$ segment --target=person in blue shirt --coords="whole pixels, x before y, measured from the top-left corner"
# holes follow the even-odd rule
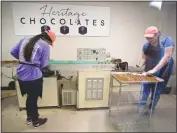
[[[160,98],[161,90],[161,89],[165,88],[172,73],[173,68],[173,64],[174,62],[172,57],[175,45],[171,37],[167,36],[163,36],[161,35],[159,30],[155,26],[151,26],[145,30],[145,34],[144,36],[147,40],[148,41],[144,44],[142,52],[142,57],[140,62],[138,66],[140,67],[144,67],[145,65],[144,71],[146,71],[142,74],[147,75],[153,75],[163,79],[164,81],[157,84],[157,87],[154,100],[154,102],[152,105],[153,95],[154,97],[155,84],[149,83],[143,84],[143,90],[142,97],[140,101],[140,104],[139,111],[145,111],[144,114],[145,116],[149,116],[150,114],[151,108],[152,106],[152,111],[154,114],[155,108]],[[149,96],[150,92],[152,92],[150,105],[149,106],[147,110],[145,110],[145,108],[146,103],[147,105],[147,100]]]

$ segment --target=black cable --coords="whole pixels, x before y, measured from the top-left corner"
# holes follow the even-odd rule
[[[65,77],[60,74],[59,73],[58,71],[56,75],[57,76],[57,80],[62,80],[62,78],[67,79],[65,80],[69,80],[72,81],[70,80],[74,77],[73,76],[69,77],[71,78],[69,79]]]
[[[9,77],[4,74],[1,72],[2,75],[7,78],[12,79],[14,78],[10,77]]]
[[[61,76],[63,78],[67,80],[70,80],[70,82],[73,76],[72,75],[70,79],[65,78],[67,77]]]
[[[2,71],[1,74],[5,77],[11,79],[13,79],[14,69],[13,65],[12,67],[11,65],[12,69],[12,77],[10,77],[6,76]]]

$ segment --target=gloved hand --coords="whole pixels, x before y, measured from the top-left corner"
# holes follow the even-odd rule
[[[152,69],[152,70],[147,71],[149,72],[144,72],[143,74],[144,76],[148,76],[152,75],[156,73],[156,70]]]

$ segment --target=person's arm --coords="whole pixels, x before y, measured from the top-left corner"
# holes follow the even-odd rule
[[[46,67],[49,63],[50,53],[50,46],[45,46],[42,53],[41,59],[41,63],[40,67],[42,68]]]
[[[23,39],[21,41],[20,39],[20,43],[19,41],[13,48],[12,47],[11,54],[14,58],[19,59],[19,55],[20,45]]]
[[[165,48],[165,53],[163,57],[160,61],[153,69],[154,72],[156,72],[161,69],[161,68],[167,64],[172,57],[174,49],[174,46],[170,46],[170,47]]]
[[[142,52],[142,56],[138,66],[139,67],[141,68],[144,67],[146,60],[146,54],[145,56],[144,52]]]
[[[159,62],[153,69],[148,72],[150,74],[156,73],[158,71],[169,62],[169,61],[172,57],[174,49],[174,45],[175,47],[174,43],[171,38],[168,38],[164,44],[165,50],[164,56],[162,58]]]
[[[145,43],[142,50],[142,54],[141,58],[139,62],[139,65],[136,65],[136,66],[141,68],[144,67],[146,61],[146,57],[145,52],[149,45],[149,42]]]

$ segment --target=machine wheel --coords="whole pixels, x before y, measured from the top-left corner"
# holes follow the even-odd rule
[[[10,81],[12,82],[8,82],[10,83],[8,84],[9,90],[16,90],[15,86],[15,82],[14,81]]]

